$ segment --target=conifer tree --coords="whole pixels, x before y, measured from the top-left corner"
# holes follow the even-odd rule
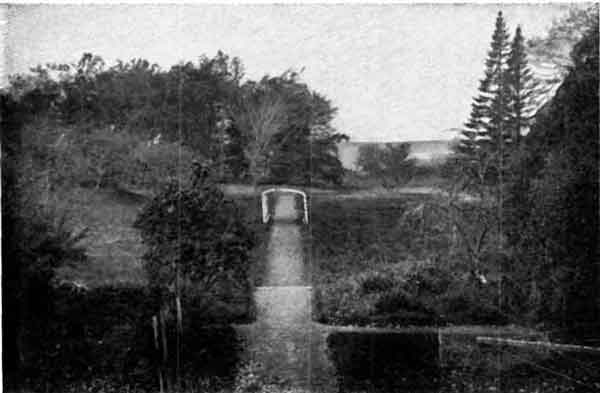
[[[503,220],[509,237],[514,238],[519,231],[514,228],[519,228],[521,219],[527,214],[528,196],[528,186],[526,156],[521,142],[524,132],[528,130],[532,119],[535,114],[537,97],[541,92],[539,85],[528,65],[527,56],[525,50],[524,38],[520,27],[517,27],[511,46],[510,53],[507,62],[507,84],[510,95],[509,116],[510,139],[511,143],[510,150],[510,161],[507,166],[506,176],[503,176],[505,198],[503,198]]]
[[[510,93],[510,107],[509,126],[511,130],[511,141],[518,146],[524,131],[528,130],[529,122],[534,113],[537,87],[538,85],[528,65],[527,56],[525,50],[524,40],[520,25],[516,30],[511,46],[510,53],[507,62],[507,80]]]
[[[479,184],[483,185],[491,180],[498,181],[496,175],[503,166],[503,160],[505,153],[504,145],[506,141],[508,113],[510,99],[508,94],[506,69],[510,46],[508,33],[501,10],[497,17],[491,45],[485,64],[484,78],[480,82],[479,93],[474,99],[470,116],[463,131],[461,140],[456,150],[467,176],[473,178]]]

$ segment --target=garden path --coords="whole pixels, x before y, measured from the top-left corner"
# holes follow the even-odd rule
[[[244,361],[252,363],[254,378],[259,378],[263,384],[283,385],[307,391],[314,390],[322,391],[327,390],[327,386],[335,382],[331,372],[332,368],[326,356],[326,331],[312,322],[312,289],[306,280],[305,265],[300,228],[295,221],[297,213],[294,207],[294,196],[283,194],[278,198],[271,230],[267,258],[267,269],[264,286],[256,287],[254,298],[257,310],[256,322],[250,325],[239,326],[238,330],[245,341]],[[253,378],[247,378],[247,384]]]
[[[275,207],[275,221],[271,229],[267,255],[267,263],[268,265],[264,285],[270,287],[302,286],[306,285],[304,259],[301,235],[299,225],[294,222],[297,217],[297,213],[294,206],[294,197],[291,195],[285,195],[280,196]]]

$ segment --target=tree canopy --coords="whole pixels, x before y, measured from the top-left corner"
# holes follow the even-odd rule
[[[410,146],[407,142],[398,144],[387,143],[382,147],[372,144],[360,146],[357,164],[360,169],[368,175],[380,180],[384,187],[395,187],[403,184],[410,180],[415,171],[415,160],[409,158]]]
[[[90,130],[96,141],[114,139],[115,135],[122,135],[134,140],[133,147],[142,142],[156,141],[167,144],[179,144],[204,160],[211,160],[223,180],[256,182],[272,181],[308,184],[313,175],[326,183],[340,183],[343,170],[337,156],[336,142],[345,137],[330,125],[337,111],[331,102],[302,82],[298,73],[287,71],[278,76],[266,76],[258,81],[244,79],[242,61],[219,52],[212,59],[202,55],[197,63],[188,62],[175,65],[166,71],[144,59],[135,59],[108,67],[101,57],[87,53],[75,64],[50,64],[33,68],[30,74],[13,76],[7,93],[23,102],[38,118],[44,117],[68,126]],[[98,176],[102,176],[99,165],[89,167]],[[78,138],[79,142],[87,144],[89,138]]]

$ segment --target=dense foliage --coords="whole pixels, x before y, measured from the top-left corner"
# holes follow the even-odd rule
[[[527,50],[531,55],[537,67],[541,66],[547,68],[549,63],[558,73],[546,80],[549,84],[561,82],[568,72],[573,63],[571,52],[573,48],[583,37],[588,30],[594,28],[599,18],[599,4],[592,4],[585,7],[570,7],[565,16],[554,20],[547,34],[542,37],[535,37],[527,41]]]
[[[62,215],[56,215],[41,204],[37,194],[37,179],[31,176],[22,162],[27,159],[19,131],[29,115],[28,110],[6,96],[2,96],[2,207],[2,290],[3,312],[2,325],[4,338],[3,359],[6,375],[12,376],[17,375],[27,362],[27,357],[38,342],[34,338],[40,326],[48,323],[52,306],[51,290],[56,268],[69,263],[77,263],[85,260],[85,253],[78,243],[85,233],[75,231],[67,225]]]
[[[384,187],[391,188],[402,185],[409,181],[415,174],[417,170],[414,159],[409,158],[410,146],[407,142],[398,144],[387,143],[383,147],[373,144],[360,146],[357,164],[360,170],[370,177],[378,179]]]
[[[241,86],[241,93],[229,113],[231,126],[241,130],[245,143],[243,147],[248,165],[248,174],[254,183],[268,181],[276,183],[308,184],[340,184],[343,172],[341,164],[337,157],[337,143],[347,137],[336,132],[331,123],[337,111],[328,99],[317,93],[310,90],[307,85],[301,82],[298,74],[294,72],[287,72],[277,77],[265,77],[257,83],[250,81]]]
[[[268,181],[308,184],[314,179],[321,183],[340,183],[343,172],[335,144],[345,137],[332,127],[331,122],[336,112],[330,101],[301,82],[298,74],[289,71],[275,77],[266,76],[259,81],[243,80],[243,67],[240,60],[219,52],[214,58],[201,57],[197,64],[189,62],[178,64],[165,71],[145,60],[137,59],[107,67],[101,57],[87,53],[75,64],[50,64],[33,68],[30,74],[12,76],[8,93],[50,125],[42,136],[71,161],[70,165],[99,185],[107,179],[114,179],[136,188],[156,186],[165,172],[172,172],[168,164],[187,162],[191,156],[211,160],[221,180],[258,183]],[[162,159],[152,159],[156,154],[145,150],[161,150]],[[58,173],[64,168],[52,168]]]
[[[531,307],[535,307],[537,317],[573,329],[592,326],[600,320],[600,296],[598,289],[600,274],[598,267],[598,178],[599,148],[598,81],[598,23],[589,29],[572,51],[572,67],[552,100],[538,112],[532,131],[526,138],[527,147],[521,159],[524,181],[509,184],[511,198],[506,206],[507,234],[515,254],[513,270],[518,271],[517,279],[522,299],[528,298]]]
[[[151,319],[158,303],[158,294],[146,288],[107,286],[90,291],[80,290],[68,285],[52,288],[51,297],[51,319],[44,322],[45,329],[38,329],[27,334],[28,351],[24,353],[25,365],[19,372],[20,382],[33,391],[63,392],[68,391],[156,391],[156,369],[159,362],[154,347]],[[208,322],[219,322],[218,319],[199,318],[190,311],[194,318],[186,318],[183,324],[182,347],[182,372],[191,384],[202,378],[221,379],[223,383],[233,378],[237,367],[239,352],[239,342],[232,327],[207,327]],[[6,384],[14,375],[5,375],[5,388],[12,386]],[[176,346],[172,337],[168,337],[170,349]],[[172,352],[169,360],[174,362]]]
[[[472,216],[476,207],[463,204],[464,216],[456,216],[455,221],[449,220],[454,210],[443,210],[437,198],[416,196],[399,199],[374,198],[370,199],[312,200],[311,231],[305,235],[310,242],[312,274],[316,288],[315,301],[316,316],[320,321],[335,324],[354,324],[384,326],[395,325],[426,325],[452,323],[459,324],[490,323],[497,324],[518,318],[518,316],[498,307],[498,282],[487,282],[492,277],[497,277],[494,267],[494,247],[488,242],[483,243],[470,233],[478,226],[477,215]],[[464,229],[464,233],[459,234],[452,231],[453,221]]]
[[[203,168],[198,163],[191,182],[170,184],[149,203],[143,208],[134,225],[141,230],[143,242],[147,245],[147,250],[143,257],[150,285],[159,289],[166,295],[178,291],[177,296],[182,293],[184,300],[200,295],[209,303],[210,295],[214,293],[218,285],[240,286],[245,289],[249,286],[248,275],[250,261],[249,254],[254,245],[255,236],[246,225],[240,212],[234,202],[226,199],[224,195],[208,177]]]

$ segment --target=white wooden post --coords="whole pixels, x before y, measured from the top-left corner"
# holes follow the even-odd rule
[[[305,193],[302,193],[303,198],[304,210],[304,223],[307,224],[308,224],[308,210],[307,201],[307,197]]]
[[[263,223],[265,223],[265,224],[269,221],[268,202],[267,195],[267,191],[266,191],[261,194],[262,210]]]

